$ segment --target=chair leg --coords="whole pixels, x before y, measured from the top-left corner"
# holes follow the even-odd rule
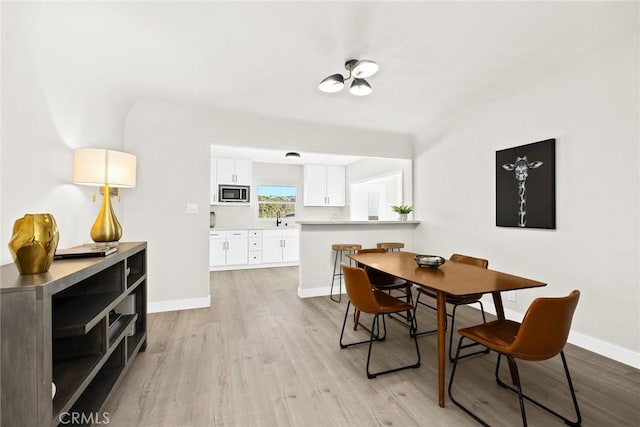
[[[453,384],[459,358],[460,351],[462,347],[462,343],[464,338],[462,335],[459,340],[456,352],[456,355],[454,359],[448,389],[448,393],[450,398],[453,403],[478,422],[485,427],[489,427],[489,424],[484,421],[478,416],[455,399],[453,395],[452,390]]]
[[[395,372],[406,369],[412,368],[416,368],[420,367],[421,361],[421,357],[417,340],[417,339],[414,335],[413,339],[415,344],[417,356],[417,361],[413,364],[403,366],[373,373],[370,372],[369,368],[372,350],[372,344],[375,339],[372,333],[369,342],[369,348],[368,352],[366,370],[368,380],[374,378],[380,375]],[[382,317],[383,326],[386,336],[386,332],[385,315],[376,314],[373,320],[372,327],[372,331],[377,323],[379,323],[379,317]]]
[[[398,317],[394,314],[388,314],[389,317],[395,320],[400,322],[402,324],[411,328],[411,311],[406,311],[404,315],[398,313]],[[413,299],[411,291],[411,286],[408,286],[404,291],[406,302],[413,307]],[[389,294],[391,295],[393,291],[389,290]]]
[[[414,317],[417,317],[417,309],[419,304],[423,305],[437,312],[437,308],[423,302],[420,302],[420,297],[422,293],[418,292],[418,295],[413,306],[414,308]],[[416,320],[415,327],[413,331],[412,330],[412,335],[420,336],[425,335],[429,335],[437,333],[437,328],[435,329],[421,332],[417,332],[418,328],[417,323],[417,318]],[[445,329],[448,328],[448,322],[447,317],[451,317],[450,313],[446,313],[445,320]]]
[[[340,339],[340,347],[343,349],[348,347],[370,342],[367,340],[351,343],[343,343],[344,333],[348,317],[349,310],[351,305],[351,301],[348,301],[341,332]],[[376,332],[374,333],[374,329],[369,330],[369,329],[363,326],[363,329],[367,330],[373,336],[375,341],[384,341],[386,337],[386,326],[383,321],[384,332],[384,336],[380,337],[379,325],[376,324],[377,328]]]
[[[455,329],[454,325],[455,321],[456,310],[459,306],[454,304],[451,317],[452,321],[450,332],[449,354],[449,358],[452,363],[454,359],[452,355],[453,340],[453,336]],[[489,354],[489,349],[485,347],[482,348],[484,349],[473,352],[465,354],[457,357],[460,359],[480,354]],[[477,346],[481,346],[480,343],[472,342],[461,347],[462,349]],[[483,321],[483,323],[486,323],[486,319],[484,309],[481,301],[476,301],[480,304]]]
[[[576,420],[574,421],[570,420],[557,412],[546,406],[526,395],[522,394],[523,398],[533,403],[539,407],[564,421],[566,425],[575,426],[581,426],[581,417],[575,392],[564,353],[562,350],[560,353],[570,393],[573,403],[576,416]],[[518,392],[518,390],[503,382],[499,377],[499,373],[500,357],[496,366],[496,382],[501,386],[514,392]],[[523,421],[526,426],[526,422],[524,419]],[[523,411],[523,417],[524,415],[524,409]],[[513,360],[515,366],[515,359],[514,361]],[[521,394],[521,387],[520,392]]]

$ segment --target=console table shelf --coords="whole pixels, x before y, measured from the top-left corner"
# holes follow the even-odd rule
[[[62,298],[62,302],[53,308],[54,326],[53,334],[54,338],[80,335],[85,334],[93,328],[100,320],[104,318],[105,311],[122,294],[118,292],[99,294]]]
[[[55,260],[48,273],[20,276],[14,264],[0,266],[0,344],[3,348],[0,369],[1,406],[0,425],[15,425],[15,420],[20,420],[21,425],[46,426],[65,426],[75,417],[90,423],[100,419],[103,405],[126,373],[138,353],[146,349],[146,248],[146,242],[119,243],[117,253],[101,258]],[[55,384],[56,392],[52,399],[52,383]]]

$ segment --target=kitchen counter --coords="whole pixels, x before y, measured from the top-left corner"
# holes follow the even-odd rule
[[[331,251],[331,244],[344,243],[360,244],[363,248],[375,248],[378,242],[401,242],[405,245],[403,251],[413,251],[415,244],[415,231],[422,221],[417,220],[405,221],[352,221],[330,220],[328,221],[295,221],[300,227],[300,251],[298,296],[303,297],[311,297],[329,295],[335,256],[335,252]],[[342,291],[346,290],[343,283]]]
[[[378,221],[377,220],[367,221],[363,220],[359,221],[354,221],[346,220],[348,221],[338,220],[328,220],[324,221],[295,221],[302,226],[307,225],[338,225],[336,226],[345,225],[401,225],[416,224],[420,224],[419,220],[396,221]]]
[[[277,227],[273,225],[266,225],[262,226],[258,225],[259,226],[244,227],[246,226],[230,227],[218,227],[210,228],[210,231],[216,231],[239,230],[279,230],[286,229],[284,230],[293,229],[299,229],[299,227],[294,225],[285,226],[281,226]]]

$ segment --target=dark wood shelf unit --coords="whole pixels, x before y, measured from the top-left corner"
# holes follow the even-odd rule
[[[126,258],[126,281],[127,287],[130,287],[136,282],[146,275],[146,252],[141,252]]]
[[[103,318],[122,294],[121,292],[114,292],[110,293],[85,295],[67,297],[54,299],[53,316],[53,338],[86,334],[91,329]]]
[[[78,425],[91,425],[91,421],[102,416],[95,408],[100,408],[102,404],[109,396],[114,387],[122,376],[127,365],[125,355],[126,340],[119,340],[119,344],[114,350],[106,361],[103,366],[88,385],[86,389],[92,391],[89,393],[82,393],[68,412],[85,414],[85,420],[90,421],[86,423],[81,423]],[[55,415],[53,421],[53,426],[64,425],[69,424],[64,421],[65,413],[59,415]]]
[[[74,396],[78,391],[84,389],[83,384],[94,373],[99,369],[102,355],[93,355],[67,359],[65,361],[54,364],[53,373],[53,381],[56,385],[56,394],[53,400],[53,411],[56,415],[65,410],[65,406]]]
[[[102,421],[98,418],[105,402],[127,372],[138,353],[146,349],[146,248],[146,242],[119,243],[117,252],[106,257],[81,259],[56,260],[48,273],[20,276],[14,264],[0,266],[0,337],[3,350],[0,368],[0,386],[2,390],[0,425],[14,425],[16,419],[23,425],[46,426],[67,425],[75,414],[83,422],[91,424]],[[52,400],[52,381],[56,387],[56,394]],[[112,320],[109,325],[110,311]]]
[[[139,332],[135,334],[127,337],[127,347],[128,351],[127,358],[131,361],[139,351],[144,351],[146,348],[146,332]]]
[[[113,346],[115,343],[132,324],[137,318],[137,314],[131,314],[127,315],[123,315],[119,318],[110,326],[108,331],[109,341],[110,346]]]

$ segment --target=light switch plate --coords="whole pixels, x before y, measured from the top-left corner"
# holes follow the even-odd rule
[[[187,213],[193,214],[197,214],[199,210],[198,205],[196,202],[188,202],[187,205]]]

